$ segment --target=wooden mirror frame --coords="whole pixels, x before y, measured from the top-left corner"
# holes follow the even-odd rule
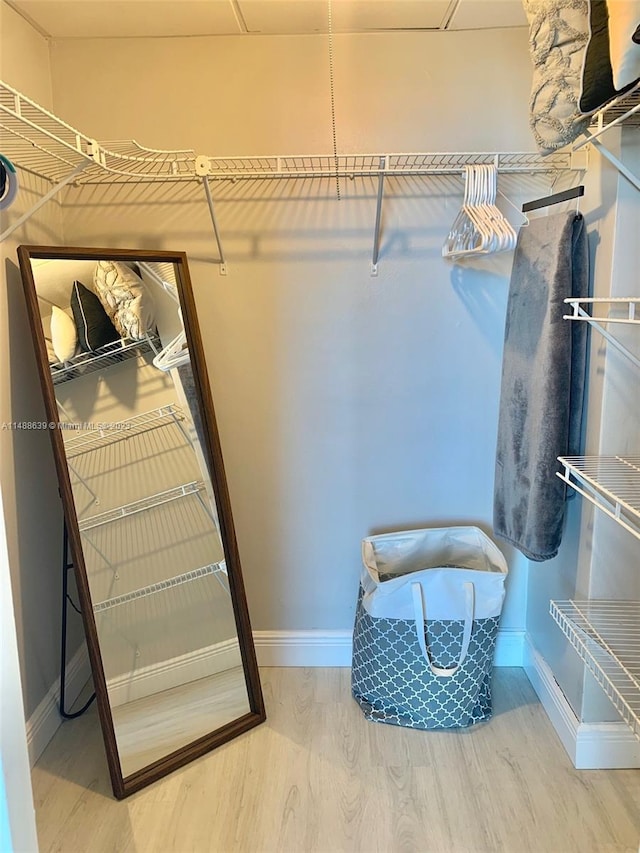
[[[219,437],[188,267],[186,253],[163,251],[53,247],[22,245],[17,250],[47,418],[50,423],[58,423],[59,416],[37,297],[36,285],[31,262],[37,259],[66,260],[108,260],[124,262],[171,263],[176,271],[180,303],[204,433],[204,452],[217,505],[222,543],[228,571],[228,578],[250,709],[248,713],[125,777],[122,773],[83,552],[79,528],[61,431],[57,428],[49,429],[74,568],[102,730],[113,791],[116,798],[124,798],[264,721],[266,717],[250,623]]]

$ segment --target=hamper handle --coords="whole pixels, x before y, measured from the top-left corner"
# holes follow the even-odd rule
[[[447,668],[438,667],[433,664],[427,648],[425,628],[426,617],[421,583],[411,583],[417,637],[423,655],[432,672],[437,676],[446,677],[453,676],[465,660],[470,643],[474,611],[474,587],[472,582],[465,582],[463,586],[465,591],[465,617],[461,651],[457,662],[453,667]]]

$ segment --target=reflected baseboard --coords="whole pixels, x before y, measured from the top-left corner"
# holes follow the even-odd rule
[[[111,706],[115,707],[191,682],[237,667],[242,663],[237,637],[171,659],[143,667],[131,673],[107,680],[107,685]]]
[[[297,631],[254,631],[253,635],[259,667],[350,667],[352,656],[352,630],[299,630]],[[498,633],[494,665],[502,667],[522,666],[525,631],[520,629],[501,628]]]
[[[30,764],[32,768],[61,724],[63,720],[59,713],[60,678],[58,678],[50,688],[35,710],[27,720],[26,725],[27,742]],[[66,709],[70,710],[91,678],[91,669],[86,646],[83,644],[68,663],[66,668],[65,691],[66,695],[65,700]]]

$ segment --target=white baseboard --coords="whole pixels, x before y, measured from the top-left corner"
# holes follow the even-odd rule
[[[352,655],[352,630],[299,630],[297,631],[254,631],[253,636],[259,666],[268,667],[350,667]]]
[[[576,769],[619,769],[640,768],[640,744],[625,722],[585,723],[579,721],[555,678],[549,666],[527,637],[524,644],[524,668],[557,734]]]
[[[130,701],[145,697],[210,675],[214,672],[221,672],[241,665],[241,657],[237,638],[233,638],[193,652],[135,670],[131,673],[108,680],[107,685],[111,706],[115,707]]]
[[[350,667],[352,656],[352,632],[348,630],[301,630],[297,631],[253,631],[258,665],[265,667]],[[513,629],[501,629],[498,634],[494,664],[498,666],[522,666],[525,631]]]
[[[60,679],[58,677],[26,723],[27,743],[30,763],[32,768],[61,724],[63,720],[59,712]],[[83,644],[67,665],[65,683],[65,702],[67,709],[71,707],[91,677],[91,670],[86,646]]]
[[[524,653],[525,631],[522,629],[500,628],[498,632],[494,662],[494,666],[499,667],[523,667]]]
[[[350,667],[352,655],[352,632],[348,630],[302,630],[298,631],[254,631],[254,639],[259,666],[266,667]],[[112,679],[108,683],[110,699],[114,706],[209,674],[212,670],[211,657],[217,657],[216,670],[222,671],[238,664],[238,646],[236,640],[211,646],[196,653],[140,669],[134,675]],[[30,761],[33,766],[62,722],[58,710],[59,684],[57,680],[26,723]],[[524,631],[512,629],[501,629],[498,635],[494,666],[521,666],[523,661]],[[86,648],[83,646],[68,664],[66,682],[67,707],[73,703],[91,676],[91,672]]]

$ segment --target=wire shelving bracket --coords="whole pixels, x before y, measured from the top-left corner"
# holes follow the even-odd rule
[[[612,297],[606,298],[592,297],[590,298],[568,298],[563,301],[572,307],[572,313],[563,315],[563,319],[586,322],[595,329],[613,346],[617,349],[640,370],[640,359],[632,353],[611,333],[605,328],[604,324],[640,325],[640,298],[632,297]],[[597,305],[606,305],[626,309],[626,316],[616,317],[607,316],[603,317],[596,316],[587,309],[594,310]]]

